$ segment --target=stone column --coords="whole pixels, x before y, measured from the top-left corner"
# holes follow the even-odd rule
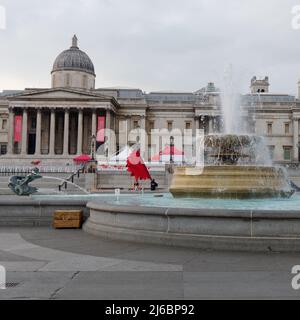
[[[299,134],[299,120],[298,118],[294,118],[293,121],[293,160],[298,162],[299,160],[298,152]]]
[[[96,135],[95,136],[97,135],[97,120],[96,109],[93,109],[92,114],[92,135]]]
[[[77,154],[82,154],[82,149],[83,131],[83,110],[81,109],[79,109],[78,114],[78,128],[77,145]]]
[[[9,108],[9,113],[8,126],[8,147],[7,152],[9,155],[13,154],[14,136],[14,113],[13,108]]]
[[[55,154],[55,128],[56,116],[55,109],[51,109],[50,124],[50,135],[49,150],[49,154],[50,156],[54,156]]]
[[[201,125],[202,121],[201,120],[201,116],[199,116],[197,122],[197,129],[201,129]]]
[[[21,153],[22,155],[26,155],[27,153],[27,137],[28,127],[27,129],[28,123],[28,113],[27,109],[24,109],[23,112],[22,130],[22,140]]]
[[[111,113],[109,109],[107,109],[106,112],[106,129],[111,129]]]
[[[107,109],[106,112],[106,116],[105,135],[107,140],[106,141],[107,155],[110,155],[112,151],[111,145],[112,143],[109,129],[111,129],[111,113],[109,109]]]
[[[36,155],[40,155],[41,153],[41,130],[42,114],[41,109],[38,109],[37,112],[36,130],[36,142],[35,153]]]
[[[209,132],[207,133],[212,134],[214,132],[213,125],[213,117],[209,117],[209,121],[208,119],[209,123]]]
[[[142,129],[146,131],[146,116],[142,116],[140,122],[141,120],[141,127],[140,125],[141,129]]]
[[[68,154],[69,156],[69,111],[67,108],[64,113],[64,136],[63,151],[63,155],[67,156]]]

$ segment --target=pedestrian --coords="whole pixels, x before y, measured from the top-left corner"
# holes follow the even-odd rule
[[[151,182],[151,191],[155,191],[158,186],[158,183],[154,180],[156,179],[152,179]]]

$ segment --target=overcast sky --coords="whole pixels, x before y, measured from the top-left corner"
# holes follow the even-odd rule
[[[118,86],[137,87],[145,91],[160,90],[171,90],[194,91],[204,86],[210,81],[215,82],[217,86],[221,84],[225,67],[232,63],[241,93],[247,92],[251,77],[255,75],[259,77],[270,76],[271,92],[297,94],[297,82],[300,78],[300,30],[294,30],[291,25],[292,15],[291,10],[294,5],[300,5],[300,0],[153,0],[0,0],[0,4],[6,9],[6,30],[0,30],[0,89],[22,89],[26,87],[50,87],[51,81],[50,72],[55,58],[61,51],[70,47],[72,35],[76,33],[79,39],[79,47],[89,55],[94,63],[97,76],[96,87]]]

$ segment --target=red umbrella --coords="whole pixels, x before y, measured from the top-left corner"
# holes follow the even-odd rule
[[[30,163],[34,165],[38,165],[42,162],[39,160],[34,160]]]
[[[134,150],[129,156],[127,160],[127,171],[131,173],[131,176],[135,176],[135,180],[141,179],[139,180],[145,180],[150,179],[151,181],[151,176],[140,155],[140,150]]]
[[[89,161],[93,159],[88,155],[84,154],[83,154],[79,156],[78,156],[73,159],[74,162],[80,163],[84,163]]]

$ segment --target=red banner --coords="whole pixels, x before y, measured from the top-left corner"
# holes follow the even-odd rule
[[[97,138],[96,141],[99,142],[104,142],[105,140],[105,116],[98,116],[97,134]]]
[[[15,116],[14,125],[14,142],[20,142],[22,138],[22,117],[21,115],[17,115]]]

